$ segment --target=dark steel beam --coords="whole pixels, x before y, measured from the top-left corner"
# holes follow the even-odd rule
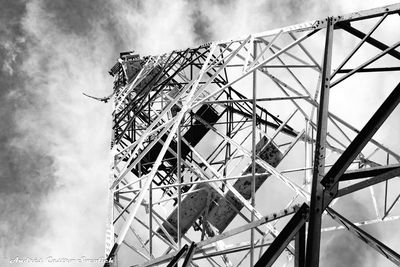
[[[318,119],[317,132],[314,157],[313,170],[313,177],[311,190],[310,211],[307,240],[306,262],[306,266],[313,267],[319,266],[320,243],[321,233],[321,224],[323,208],[323,201],[324,189],[320,182],[325,174],[325,162],[326,142],[328,122],[328,115],[330,80],[332,52],[333,36],[333,22],[330,16],[327,20],[326,37],[321,79],[320,100],[318,108]]]
[[[340,181],[346,181],[350,180],[363,178],[372,177],[383,174],[389,171],[396,169],[400,167],[400,164],[395,164],[391,165],[381,166],[366,168],[351,170],[346,171],[340,178]]]
[[[308,205],[304,203],[291,219],[289,221],[279,234],[264,253],[258,261],[253,267],[261,267],[272,266],[272,265],[291,241],[298,232],[305,224],[308,218],[309,213],[309,209]]]
[[[368,72],[366,73],[373,72],[381,72],[396,71],[400,71],[400,67],[378,67],[376,68],[364,68],[357,71],[358,72]],[[339,73],[348,73],[354,70],[352,69],[342,69],[336,72]],[[394,51],[393,49],[392,51]]]
[[[117,252],[119,247],[118,247],[117,243],[114,243],[114,244],[108,256],[107,257],[105,262],[103,266],[106,267],[110,267],[114,266],[114,264],[115,256]]]
[[[336,197],[340,197],[354,192],[365,188],[393,178],[400,175],[400,167],[399,167],[383,173],[377,176],[349,186],[344,188],[340,189]]]
[[[179,260],[184,254],[188,249],[188,245],[186,243],[185,246],[175,255],[167,266],[168,267],[173,267],[177,266],[177,264]]]
[[[305,261],[306,245],[305,232],[306,228],[304,223],[303,225],[299,230],[295,237],[295,259],[294,266],[297,267],[305,267]]]
[[[194,242],[192,242],[188,252],[187,252],[186,256],[182,265],[182,267],[187,267],[191,263],[194,253],[196,249],[196,243]]]
[[[382,255],[386,258],[394,263],[398,266],[400,266],[400,255],[372,236],[352,223],[347,219],[332,209],[328,207],[327,211],[330,216],[339,223],[343,225],[348,231]]]
[[[337,192],[334,186],[337,188],[338,183],[341,177],[349,166],[366,145],[388,117],[400,102],[400,83],[399,83],[371,118],[335,163],[328,172],[322,180],[321,183],[331,194],[335,195]],[[324,205],[327,206],[328,202]]]
[[[344,30],[357,37],[362,40],[366,35],[366,34],[357,29],[352,27],[349,23],[337,23],[337,27],[338,26]],[[387,45],[377,40],[372,37],[367,37],[366,42],[383,51],[389,48]],[[395,50],[389,50],[388,54],[400,60],[400,52],[399,52]]]

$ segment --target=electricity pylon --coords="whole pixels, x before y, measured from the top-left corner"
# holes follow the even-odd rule
[[[214,42],[195,47],[154,56],[141,57],[133,52],[123,52],[109,73],[114,76],[111,155],[109,182],[109,212],[106,237],[106,256],[123,266],[267,266],[274,265],[319,266],[321,246],[326,243],[324,236],[343,231],[355,237],[395,264],[400,265],[399,254],[369,233],[364,225],[374,224],[378,227],[385,222],[399,220],[398,198],[394,185],[400,173],[400,148],[396,131],[400,97],[399,58],[400,37],[398,33],[400,4],[308,22],[275,30],[258,33],[227,41]],[[343,215],[340,209],[358,202],[362,204],[364,213]]]

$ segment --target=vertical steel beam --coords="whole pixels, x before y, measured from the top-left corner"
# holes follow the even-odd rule
[[[182,202],[181,191],[181,138],[181,122],[179,122],[179,125],[177,131],[177,170],[178,190],[178,194],[177,199],[178,197],[177,218],[177,237],[178,247],[180,250],[181,246],[181,206]]]
[[[251,195],[251,205],[255,208],[256,200],[255,202],[256,184],[256,180],[255,176],[256,170],[256,113],[257,115],[256,102],[257,74],[256,70],[253,74],[253,89],[252,96],[253,94],[252,105],[252,113],[253,111],[252,118],[252,172]],[[254,227],[251,230],[251,236],[250,263],[250,267],[254,266]],[[256,60],[257,48],[256,42],[253,41],[253,52],[254,60]],[[253,223],[255,216],[254,209],[251,214],[251,220]]]
[[[107,218],[106,229],[105,252],[105,257],[111,261],[115,261],[115,257],[112,253],[112,247],[115,241],[114,232],[114,196],[115,190],[110,188],[114,181],[115,171],[116,173],[115,167],[116,163],[115,156],[116,151],[115,144],[115,132],[114,128],[115,122],[115,113],[116,101],[117,100],[113,99],[112,112],[112,118],[113,116],[112,123],[111,142],[110,146],[111,150],[110,167],[110,172],[108,178],[109,186],[107,200],[107,207],[108,211]],[[111,263],[105,263],[105,266],[116,266],[117,262]]]
[[[333,35],[333,22],[331,17],[327,17],[327,21],[325,46],[322,70],[321,81],[320,100],[318,110],[318,120],[313,173],[313,177],[311,190],[310,213],[307,239],[306,266],[310,267],[319,266],[320,243],[321,231],[321,222],[323,209],[323,187],[320,182],[322,180],[325,170],[325,163],[326,141],[328,118],[329,95],[331,66]]]
[[[153,193],[152,182],[149,187],[149,226],[149,250],[150,256],[152,259],[153,255]]]
[[[384,214],[386,213],[387,209],[387,204],[388,188],[388,180],[385,181],[385,186],[384,201]],[[389,153],[387,153],[386,160],[386,164],[389,165]]]
[[[299,230],[295,237],[295,259],[294,266],[297,267],[305,267],[305,253],[306,247],[305,249],[306,244],[305,239],[305,230],[306,228],[304,223],[303,225]]]

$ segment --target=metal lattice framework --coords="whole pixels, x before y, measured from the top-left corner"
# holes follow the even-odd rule
[[[106,236],[106,255],[117,260],[121,266],[175,266],[179,262],[184,266],[265,266],[291,264],[295,266],[319,266],[321,237],[325,232],[346,231],[395,264],[400,265],[400,255],[364,230],[361,225],[382,223],[399,219],[397,204],[399,196],[393,193],[395,179],[400,173],[399,147],[391,148],[374,135],[400,102],[399,53],[396,49],[400,44],[400,36],[396,30],[400,23],[400,4],[380,8],[344,15],[259,33],[228,41],[214,42],[157,56],[141,57],[131,52],[123,53],[110,72],[115,78],[113,95],[103,100],[113,97],[113,127],[112,132],[108,224]],[[355,107],[362,104],[357,98],[349,105],[336,99],[347,98],[361,87],[366,95],[384,94],[386,99],[377,109],[371,106],[367,115]],[[369,199],[373,204],[360,222],[334,208],[342,201],[351,205],[351,199]],[[355,112],[364,125],[360,130],[345,117],[334,114],[345,108],[350,119]],[[353,198],[344,198],[351,193]]]

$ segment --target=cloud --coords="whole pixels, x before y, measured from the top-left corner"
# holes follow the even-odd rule
[[[99,1],[84,2],[80,1],[18,1],[6,5],[1,11],[1,32],[0,47],[2,72],[0,78],[1,88],[1,117],[5,127],[1,127],[1,202],[2,208],[0,252],[5,266],[12,257],[81,257],[99,257],[103,255],[106,211],[106,203],[111,127],[110,106],[83,97],[82,91],[96,95],[106,95],[112,90],[112,80],[107,73],[120,52],[134,48],[146,55],[176,48],[179,44],[183,47],[192,44],[190,25],[177,28],[183,19],[176,19],[175,15],[184,15],[186,3],[177,1],[172,4],[164,3],[155,16],[157,1],[136,2],[128,1],[119,2]],[[155,24],[148,24],[152,19]],[[175,35],[177,39],[168,38]],[[163,15],[166,10],[169,15]],[[159,42],[163,37],[165,42]]]
[[[322,18],[338,11],[337,5],[328,4],[328,1],[317,1],[313,0],[301,1],[292,0],[276,1],[247,1],[243,0],[229,1],[220,1],[208,0],[204,1],[188,1],[194,8],[194,25],[200,25],[200,36],[205,33],[204,40],[207,41],[229,39],[255,32],[259,32],[285,26],[310,20]]]
[[[348,233],[343,231],[340,232],[328,241],[328,245],[324,249],[324,253],[321,258],[321,265],[326,267],[341,266],[348,266],[361,267],[366,266],[366,259],[370,259],[368,261],[370,265],[368,266],[376,266],[372,264],[372,259],[366,256],[371,256],[364,250],[368,247],[355,237]]]
[[[20,72],[20,67],[24,60],[23,56],[26,51],[26,40],[19,19],[25,12],[25,6],[23,1],[13,1],[0,10],[0,54],[2,70],[0,74],[0,115],[2,124],[0,132],[0,175],[1,179],[0,196],[1,213],[0,230],[0,248],[2,258],[16,249],[25,249],[24,244],[30,243],[41,231],[45,230],[48,225],[41,217],[43,210],[41,205],[46,195],[54,188],[56,181],[54,174],[54,162],[52,157],[48,155],[48,149],[38,144],[35,134],[31,133],[21,132],[19,128],[23,119],[18,115],[29,110],[35,113],[37,107],[31,108],[36,103],[46,104],[34,96],[33,92],[23,89],[27,80],[24,74]]]
[[[42,1],[16,1],[6,5],[2,4],[1,43],[2,64],[8,70],[1,73],[1,111],[2,123],[0,145],[2,150],[1,163],[1,242],[2,259],[5,263],[13,256],[44,256],[50,253],[68,253],[76,255],[77,252],[97,255],[102,246],[104,226],[98,219],[105,215],[103,210],[98,208],[98,204],[103,202],[106,186],[104,175],[107,171],[108,159],[107,147],[110,134],[107,124],[108,108],[88,101],[81,96],[82,89],[104,92],[111,80],[103,77],[115,54],[109,55],[110,49],[105,42],[100,48],[95,44],[105,37],[98,31],[98,37],[94,38],[93,28],[73,33],[68,30],[55,27],[57,14],[48,12],[46,3]],[[90,237],[99,244],[85,249],[85,242],[81,239]],[[91,127],[101,130],[101,134],[87,130]],[[77,208],[82,204],[86,210]]]
[[[129,49],[134,49],[142,55],[156,55],[165,52],[169,52],[175,49],[184,49],[193,45],[193,41],[192,26],[190,22],[190,17],[191,7],[187,2],[182,0],[172,1],[164,1],[151,0],[147,1],[123,1],[115,5],[114,15],[119,18],[118,31],[121,36],[123,36],[125,43],[129,45]]]
[[[195,9],[192,13],[191,17],[193,21],[193,31],[196,37],[196,42],[201,43],[203,43],[211,40],[211,38],[210,23],[209,19],[204,15],[202,11]]]
[[[352,266],[357,267],[372,266],[376,266],[377,255],[375,251],[355,236],[346,230],[340,230],[331,233],[327,233],[326,240],[322,239],[321,258],[321,266],[325,266],[329,267],[334,266]],[[358,222],[373,217],[371,210],[367,209],[361,202],[352,197],[347,197],[344,199],[339,201],[333,208],[343,216],[353,222]],[[367,230],[364,226],[363,230],[378,238],[378,227],[375,225],[370,225]],[[330,218],[328,214],[326,216]],[[335,225],[339,225],[336,222]]]

